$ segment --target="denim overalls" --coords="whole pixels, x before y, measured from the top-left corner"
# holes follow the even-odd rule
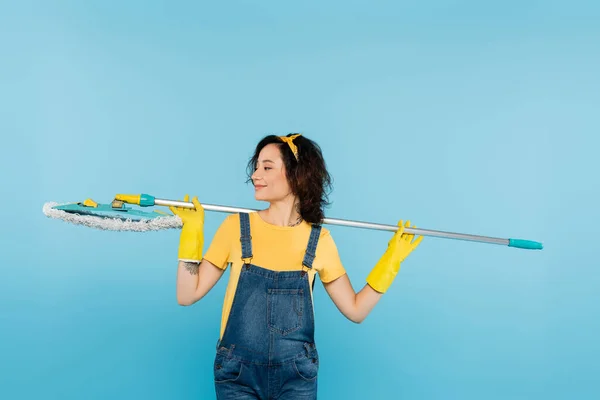
[[[272,271],[251,263],[252,248],[249,217],[248,213],[240,213],[241,243],[243,264],[231,309],[222,339],[218,341],[214,367],[214,376],[217,399],[317,399],[317,376],[319,360],[314,338],[314,315],[308,274],[304,269],[293,271]],[[311,269],[321,229],[321,225],[313,225],[302,265]]]

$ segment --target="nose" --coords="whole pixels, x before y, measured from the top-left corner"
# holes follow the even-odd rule
[[[257,170],[255,170],[253,174],[252,173],[251,178],[253,182],[253,184],[256,184],[256,182],[259,178],[258,173],[257,175]]]

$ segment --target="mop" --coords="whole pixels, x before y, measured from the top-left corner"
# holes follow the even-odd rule
[[[168,229],[178,229],[182,227],[182,221],[178,216],[155,210],[147,211],[125,205],[131,204],[143,207],[162,206],[171,207],[195,208],[193,203],[175,200],[160,199],[147,194],[132,195],[128,194],[117,194],[111,204],[100,204],[91,199],[80,202],[59,204],[55,202],[44,203],[43,212],[47,217],[66,221],[70,223],[103,230],[122,231],[134,231],[138,232]],[[502,238],[409,227],[405,227],[404,231],[410,234],[468,241],[500,245],[516,248],[532,250],[539,250],[544,249],[542,243],[524,239]],[[396,232],[398,225],[391,225],[334,218],[324,218],[323,224],[389,231]],[[200,203],[205,210],[228,213],[249,213],[259,211],[255,209]]]

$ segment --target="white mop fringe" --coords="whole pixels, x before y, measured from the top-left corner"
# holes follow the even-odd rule
[[[54,202],[46,202],[43,207],[43,213],[48,217],[56,219],[60,219],[70,223],[103,230],[120,231],[133,231],[137,232],[150,231],[155,231],[169,229],[180,229],[183,225],[181,218],[175,215],[171,216],[158,217],[150,220],[124,220],[112,218],[87,215],[74,214],[52,208],[61,204]]]

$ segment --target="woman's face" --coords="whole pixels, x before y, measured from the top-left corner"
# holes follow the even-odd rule
[[[286,177],[286,173],[285,166],[282,159],[278,144],[269,144],[262,149],[259,155],[254,173],[252,175],[252,179],[255,190],[255,199],[261,201],[266,201],[271,202],[278,201],[283,199],[291,194],[291,189]]]

